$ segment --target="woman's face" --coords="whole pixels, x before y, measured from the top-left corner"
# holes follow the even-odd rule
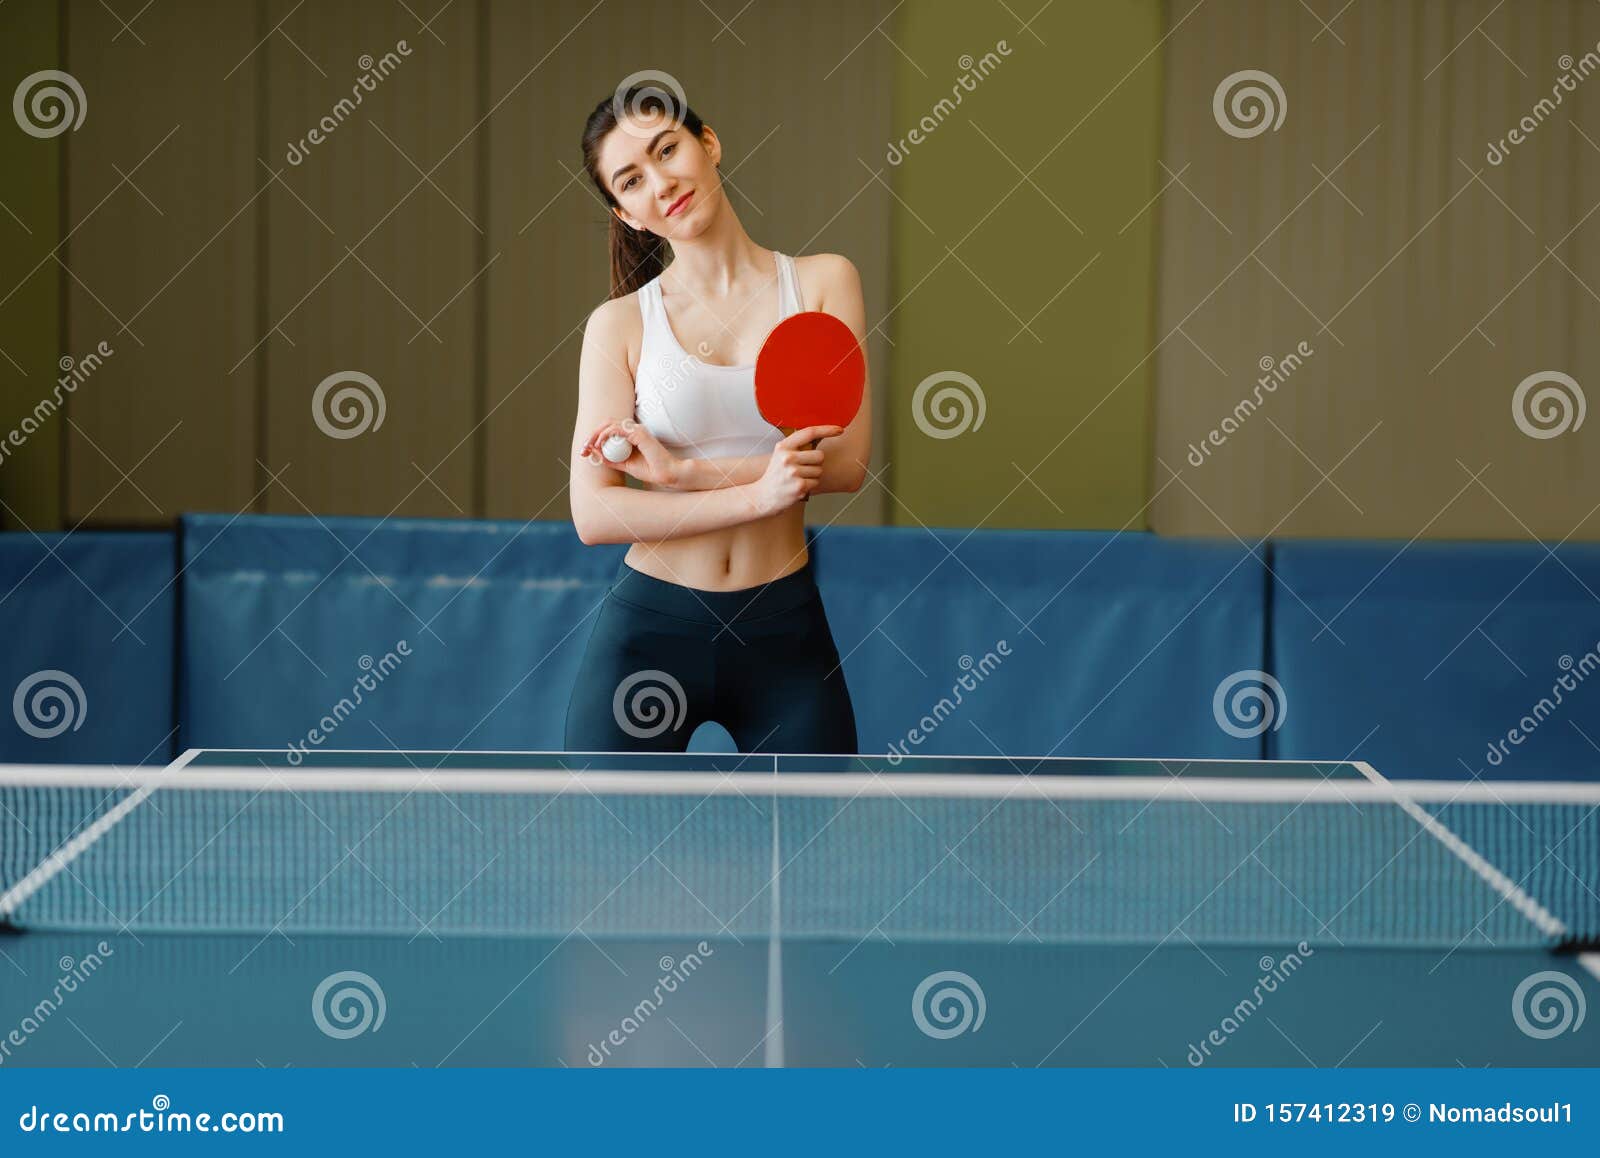
[[[696,139],[685,127],[675,124],[663,114],[647,115],[626,117],[606,138],[600,151],[600,171],[618,205],[617,215],[627,224],[670,239],[687,239],[702,231],[711,218],[707,208],[722,194],[716,166],[720,158],[720,145],[711,129],[703,129],[703,139]]]

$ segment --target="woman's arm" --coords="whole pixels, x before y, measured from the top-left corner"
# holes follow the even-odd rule
[[[596,308],[585,328],[579,374],[579,401],[572,448],[569,492],[574,525],[584,544],[666,541],[761,519],[799,500],[798,478],[776,452],[755,482],[697,492],[644,491],[627,488],[624,473],[580,455],[589,432],[608,420],[633,413],[634,384],[626,366],[625,310],[631,306],[630,299],[616,299]]]
[[[754,484],[709,491],[687,492],[637,490],[627,487],[610,467],[590,467],[593,472],[617,476],[618,482],[594,485],[592,494],[580,504],[576,491],[573,498],[574,522],[581,540],[587,545],[668,541],[751,522],[776,512],[761,505]]]
[[[767,469],[768,455],[744,457],[682,460],[677,489],[689,491],[702,491],[744,485],[758,480]]]
[[[825,439],[818,446],[824,453],[824,469],[817,490],[824,492],[856,492],[862,486],[867,476],[872,444],[872,398],[870,364],[868,364],[860,409],[842,435]],[[838,254],[820,254],[804,260],[816,267],[822,288],[814,307],[837,317],[846,323],[862,344],[864,360],[866,352],[866,329],[864,297],[859,272],[850,260]]]

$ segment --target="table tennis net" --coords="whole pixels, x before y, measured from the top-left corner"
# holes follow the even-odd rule
[[[776,794],[726,776],[677,777],[684,790],[627,791],[587,775],[533,783],[518,772],[460,791],[449,772],[373,790],[365,777],[331,772],[311,786],[162,784],[87,785],[73,778],[0,786],[0,920],[18,929],[319,934],[590,936],[819,937],[894,941],[1293,943],[1466,948],[1592,943],[1600,932],[1600,820],[1594,803],[1573,799],[1400,804],[1322,790],[1306,799],[1265,797],[1251,782],[1195,797],[1188,788],[1107,796],[1105,784],[1053,782],[1045,795],[1032,777],[988,777],[977,795],[920,791],[885,776],[840,776],[800,793]]]

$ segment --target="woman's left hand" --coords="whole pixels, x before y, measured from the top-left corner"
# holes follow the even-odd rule
[[[679,486],[685,461],[673,454],[653,435],[639,423],[631,419],[606,422],[592,434],[580,452],[581,456],[594,464],[613,468],[645,483],[670,488]],[[615,435],[624,438],[634,447],[632,453],[623,462],[613,462],[603,456],[602,448],[606,440]]]

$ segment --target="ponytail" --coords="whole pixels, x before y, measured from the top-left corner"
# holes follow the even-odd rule
[[[610,259],[610,299],[622,297],[634,292],[660,274],[665,267],[666,240],[646,230],[636,230],[624,223],[614,213],[610,215],[609,245]]]

